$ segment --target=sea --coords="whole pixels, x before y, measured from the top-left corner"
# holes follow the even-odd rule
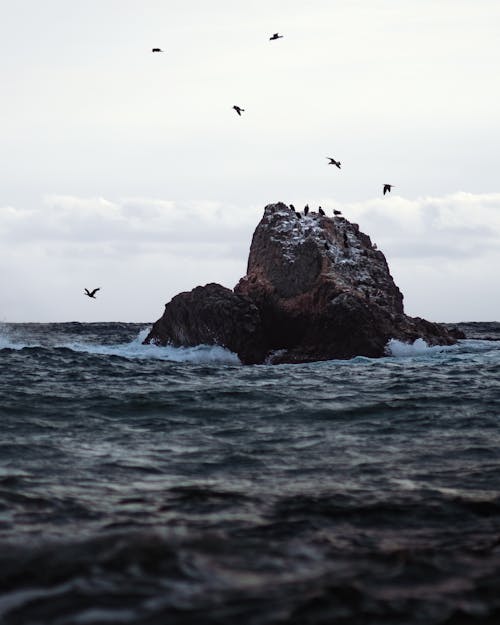
[[[142,345],[150,324],[114,323],[5,324],[0,325],[0,624],[5,625],[366,625],[498,625],[500,621],[500,323],[457,324],[468,336],[453,347],[429,347],[419,339],[413,345],[389,342],[386,357],[294,365],[241,366],[236,356],[220,347],[173,348]]]

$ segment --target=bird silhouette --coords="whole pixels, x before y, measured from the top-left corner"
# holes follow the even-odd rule
[[[164,51],[159,48],[152,48],[152,52],[155,53],[162,52]]]
[[[322,208],[321,205],[318,210],[319,214],[323,216],[325,216],[325,212]]]
[[[295,211],[295,208],[293,204],[290,204],[290,209],[293,211]]]
[[[86,287],[84,295],[85,294],[89,297],[95,299],[95,293],[100,290],[100,288],[96,288],[91,291],[89,291]]]
[[[239,116],[241,116],[241,112],[243,112],[246,110],[236,105],[235,104],[232,108],[236,111]]]
[[[329,161],[328,165],[329,164],[330,164],[334,165],[340,169],[341,168],[341,164],[340,161],[336,161],[335,159],[330,157],[326,157]]]
[[[335,210],[334,209],[333,213],[336,217],[337,216],[342,214],[341,211],[337,210]]]
[[[274,33],[270,38],[270,40],[276,40],[280,38],[283,38],[283,36],[278,34],[279,33]]]
[[[306,206],[304,208],[304,215],[306,216],[308,214],[309,210],[309,206],[307,203]]]
[[[384,184],[383,188],[383,192],[384,196],[387,192],[391,192],[391,190],[394,185],[388,184]]]

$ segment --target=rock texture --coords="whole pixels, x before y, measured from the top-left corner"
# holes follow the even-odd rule
[[[219,344],[237,353],[243,363],[295,363],[338,358],[350,358],[357,355],[381,357],[390,338],[411,342],[420,337],[430,344],[452,344],[463,335],[442,325],[404,315],[403,297],[390,274],[385,257],[356,225],[341,216],[331,218],[311,212],[300,217],[283,203],[267,205],[253,236],[246,275],[232,291],[216,284],[210,284],[176,296],[166,307],[164,315],[154,325],[145,342],[176,345]]]

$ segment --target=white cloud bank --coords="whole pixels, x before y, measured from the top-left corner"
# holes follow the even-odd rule
[[[104,199],[53,195],[46,197],[39,207],[0,207],[0,287],[3,295],[0,304],[0,321],[116,320],[131,321],[150,321],[160,316],[164,303],[178,292],[214,280],[231,288],[244,273],[253,230],[261,216],[263,207],[230,205],[207,201],[177,202],[144,198],[131,198],[115,201]],[[339,208],[347,218],[358,223],[386,255],[393,275],[404,295],[407,313],[438,320],[500,320],[497,269],[500,265],[500,193],[486,194],[457,193],[442,197],[426,197],[410,200],[397,196],[395,188],[390,196],[344,206],[327,197],[318,201],[330,215],[333,208]],[[83,287],[102,289],[96,302],[83,297]]]

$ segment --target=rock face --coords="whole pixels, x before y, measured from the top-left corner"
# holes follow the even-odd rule
[[[145,342],[176,345],[219,344],[237,353],[243,363],[295,363],[338,358],[350,358],[357,355],[376,357],[384,355],[385,346],[390,338],[409,342],[421,337],[429,344],[451,344],[463,336],[441,325],[404,315],[403,296],[394,282],[384,256],[358,226],[339,216],[331,218],[314,213],[299,217],[283,203],[267,205],[253,236],[246,274],[232,291],[216,284],[210,284],[176,296],[166,307],[164,315],[154,325]]]

